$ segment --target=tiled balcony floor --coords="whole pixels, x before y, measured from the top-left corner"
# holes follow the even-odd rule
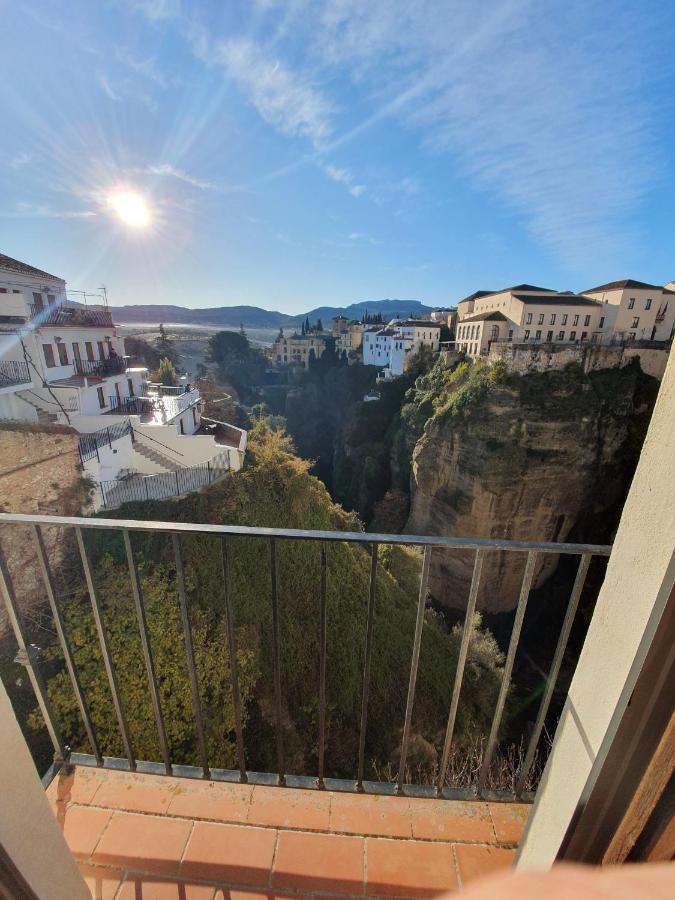
[[[59,773],[46,793],[94,898],[122,900],[212,900],[223,897],[238,900],[308,896],[425,897],[456,889],[476,877],[511,865],[530,808],[526,805],[471,801],[443,801],[349,794],[210,782],[79,767]]]

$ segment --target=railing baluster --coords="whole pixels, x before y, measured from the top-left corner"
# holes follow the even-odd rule
[[[130,768],[132,772],[136,770],[136,763],[130,739],[122,702],[119,692],[116,674],[110,651],[102,617],[102,610],[95,585],[90,561],[81,527],[76,526],[75,531],[80,555],[88,590],[98,637],[118,723]]]
[[[195,727],[204,779],[210,778],[210,772],[208,761],[201,706],[194,654],[194,646],[190,621],[183,563],[180,545],[180,537],[176,534],[172,534],[172,541],[176,570],[176,577],[186,651],[188,670],[195,720]]]
[[[501,684],[490,733],[479,777],[478,790],[478,795],[482,796],[484,792],[492,759],[497,741],[498,733],[510,684],[511,675],[530,591],[538,554],[534,551],[530,551],[528,555],[509,645]]]
[[[70,641],[66,633],[64,622],[58,603],[57,596],[40,526],[33,524],[32,529],[38,562],[54,621],[57,633],[76,699],[88,738],[98,765],[103,765],[103,760],[91,719],[89,708],[83,693],[73,656]]]
[[[516,795],[520,796],[523,792],[526,780],[534,760],[534,757],[554,690],[566,647],[572,627],[590,563],[592,558],[591,554],[582,554],[572,590],[568,606],[551,666],[547,678],[546,689],[539,710],[535,726],[528,747],[525,759],[519,775],[516,787]]]
[[[396,791],[397,795],[403,793],[403,780],[405,775],[413,708],[423,626],[431,552],[431,546],[425,545],[420,585],[412,656],[408,691],[404,726],[402,740],[400,760]]]
[[[277,581],[278,577],[276,549],[276,540],[271,537],[270,542],[271,599],[272,611],[272,659],[274,679],[275,697],[276,738],[277,752],[278,782],[282,787],[285,783],[285,766],[282,721],[281,659],[280,640],[280,630]]]
[[[370,670],[372,650],[372,640],[376,591],[377,562],[378,558],[378,544],[374,542],[371,546],[371,558],[369,592],[367,612],[366,640],[365,644],[362,701],[360,728],[357,787],[357,791],[364,792],[363,781],[365,763],[365,746],[367,723],[370,679]]]
[[[37,659],[38,649],[33,645],[29,644],[20,615],[12,580],[2,548],[0,546],[0,588],[7,610],[9,619],[19,647],[19,661],[26,669],[52,743],[54,748],[54,762],[61,763],[67,761],[71,751],[64,743]]]
[[[454,682],[450,708],[441,763],[436,788],[437,795],[441,796],[444,785],[451,747],[468,649],[473,631],[473,620],[485,551],[481,549],[476,551],[473,574],[465,616],[463,630]]]
[[[140,582],[128,531],[123,529],[123,538],[131,582],[136,614],[138,622],[142,649],[149,685],[152,705],[158,732],[160,748],[164,762],[166,773],[171,774],[172,768],[168,743],[161,706],[151,646],[149,640],[147,630],[147,620]]]
[[[320,617],[319,640],[320,664],[319,687],[319,724],[318,747],[318,774],[317,785],[319,789],[324,789],[325,733],[326,681],[327,622],[326,579],[326,569],[327,555],[326,544],[322,541],[321,546],[320,569]]]
[[[240,773],[240,782],[247,783],[248,779],[246,770],[241,715],[241,703],[238,680],[238,668],[236,656],[236,646],[234,612],[230,594],[229,581],[228,547],[227,538],[222,537],[221,544],[224,601],[228,642],[232,697],[238,762]]]

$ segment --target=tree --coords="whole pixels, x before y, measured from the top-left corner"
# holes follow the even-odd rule
[[[303,322],[301,326],[301,334],[303,337],[306,333],[305,327],[305,323]]]
[[[307,316],[304,323],[305,331],[304,333],[309,334],[311,330],[311,327],[310,322],[308,316]]]
[[[316,329],[319,333],[323,331],[322,319],[318,318],[316,324]]]
[[[155,341],[155,348],[160,357],[169,359],[174,365],[179,362],[180,356],[175,348],[174,342],[167,335],[163,323],[159,324],[159,334]]]
[[[162,358],[159,365],[158,374],[158,379],[162,385],[173,386],[176,384],[176,374],[174,366],[172,362],[169,358]]]
[[[129,357],[131,365],[144,366],[153,371],[159,367],[161,356],[157,349],[147,341],[139,337],[130,336],[124,338],[125,350]]]
[[[229,331],[219,331],[209,339],[207,350],[207,361],[217,364],[220,379],[233,385],[238,392],[250,393],[254,387],[263,381],[265,366],[265,360],[260,351],[252,347],[245,333]]]

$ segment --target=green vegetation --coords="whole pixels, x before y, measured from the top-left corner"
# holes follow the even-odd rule
[[[138,366],[145,366],[151,371],[156,371],[159,367],[161,355],[157,349],[147,341],[139,337],[131,336],[125,336],[125,349],[130,358],[131,365]]]
[[[160,383],[166,386],[174,386],[176,383],[176,372],[173,364],[169,358],[161,358],[158,371],[158,379]]]
[[[354,517],[332,502],[323,484],[308,472],[309,464],[296,456],[287,435],[260,423],[251,431],[247,467],[213,488],[180,501],[129,504],[116,512],[121,517],[315,529],[353,530],[359,526]],[[318,713],[320,544],[303,541],[278,541],[278,560],[284,737],[288,771],[310,774],[316,771]],[[329,774],[353,778],[356,766],[370,560],[365,548],[350,544],[330,544],[327,549],[328,666],[326,767]],[[369,770],[395,763],[403,720],[415,622],[420,558],[414,551],[383,547],[378,569],[367,749]],[[247,766],[261,770],[275,769],[269,545],[261,538],[229,538],[228,549],[231,595],[235,609],[237,653],[243,702]],[[218,539],[185,536],[182,545],[196,649],[197,668],[212,764],[232,767],[235,758],[227,643],[224,626],[221,547]],[[132,536],[148,620],[149,633],[172,753],[178,761],[196,763],[195,739],[170,541],[166,537],[137,534]],[[140,758],[160,758],[122,542],[102,531],[90,533],[90,550],[135,751]],[[412,731],[437,752],[441,748],[461,635],[459,628],[448,631],[435,613],[426,613]],[[122,752],[87,597],[82,586],[70,592],[65,608],[78,666],[105,754]],[[493,638],[476,621],[457,729],[459,744],[487,731],[501,676],[502,657]],[[60,670],[49,679],[49,690],[68,741],[75,750],[89,750],[65,674]],[[61,655],[53,646],[49,651],[55,667]]]
[[[216,364],[219,382],[231,384],[244,399],[256,395],[256,386],[262,384],[265,370],[265,359],[261,352],[252,346],[244,332],[219,331],[208,340],[207,361]]]

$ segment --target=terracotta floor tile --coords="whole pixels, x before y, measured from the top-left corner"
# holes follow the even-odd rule
[[[272,826],[283,828],[296,828],[302,830],[318,830],[327,831],[329,827],[331,797],[329,793],[310,790],[302,790],[261,786],[254,786],[252,793],[251,803],[248,812],[248,822],[252,824]]]
[[[489,809],[493,820],[498,842],[517,845],[522,837],[529,813],[532,807],[528,804],[504,803],[488,803]]]
[[[386,796],[359,796],[343,793],[333,793],[331,806],[330,831],[362,835],[369,835],[411,838],[412,832],[409,798]]]
[[[148,815],[139,815],[121,812],[115,812],[93,856],[93,861],[103,864],[119,866],[142,872],[177,874],[180,861],[193,824],[188,821]]]
[[[81,863],[79,869],[91,894],[93,900],[113,900],[123,879],[124,874],[123,870],[94,866]]]
[[[105,773],[97,769],[79,766],[77,767],[63,767],[52,781],[46,790],[47,797],[51,800],[67,803],[71,802],[84,805],[89,804],[101,783]]]
[[[241,785],[212,782],[195,783],[182,781],[172,789],[168,811],[170,815],[199,819],[210,819],[226,822],[246,822],[252,789],[251,785]]]
[[[180,880],[164,880],[146,876],[128,876],[115,900],[213,900],[215,890],[214,886],[194,884]]]
[[[160,814],[166,812],[176,784],[175,780],[160,776],[111,773],[112,777],[105,779],[99,786],[94,798],[95,805],[120,810]]]
[[[331,891],[342,893],[362,894],[364,875],[364,842],[362,838],[338,835],[295,832],[280,832],[272,879],[272,888],[293,888],[310,891]]]
[[[311,895],[298,893],[286,894],[273,891],[263,892],[248,891],[240,889],[227,890],[225,900],[311,900]],[[223,889],[221,889],[221,895],[216,894],[215,900],[223,900]],[[344,896],[339,899],[344,900]]]
[[[62,822],[63,832],[69,847],[74,855],[86,858],[91,855],[98,842],[112,815],[111,811],[81,806],[72,806],[67,808]]]
[[[410,805],[413,838],[418,838],[448,841],[468,841],[489,842],[494,841],[494,833],[486,802],[478,802],[439,800],[411,800]]]
[[[367,877],[366,895],[421,897],[427,897],[458,888],[451,844],[416,841],[395,841],[383,839],[367,838],[366,843]]]
[[[454,849],[462,885],[477,878],[511,866],[515,858],[515,851],[492,846],[464,844],[456,844]]]
[[[277,834],[273,829],[269,829],[201,822],[196,822],[180,870],[182,877],[226,882],[233,884],[247,884],[268,886]]]

